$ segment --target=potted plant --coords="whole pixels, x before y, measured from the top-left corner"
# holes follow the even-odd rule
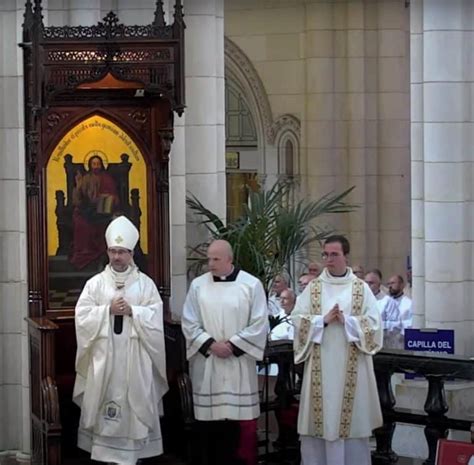
[[[193,195],[188,195],[186,202],[191,211],[201,218],[199,223],[208,229],[209,239],[192,248],[189,258],[192,262],[190,268],[197,273],[206,261],[206,250],[209,243],[216,239],[226,239],[234,249],[234,261],[239,267],[260,279],[267,293],[269,293],[273,278],[283,272],[290,273],[289,266],[292,259],[300,256],[307,250],[307,246],[315,242],[320,242],[333,232],[330,228],[314,223],[321,215],[350,212],[357,206],[346,203],[346,199],[355,186],[349,188],[341,193],[329,193],[316,200],[303,199],[292,203],[288,201],[293,185],[292,181],[280,180],[269,190],[249,191],[248,203],[244,207],[242,217],[226,224],[214,213],[207,208]]]

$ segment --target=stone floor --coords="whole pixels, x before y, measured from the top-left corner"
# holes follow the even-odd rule
[[[73,454],[68,454],[69,456],[63,458],[62,465],[104,465],[104,463],[91,460],[88,454],[78,449],[76,449]],[[163,455],[161,456],[152,458],[141,461],[142,465],[187,465],[182,461],[177,459],[176,457],[168,455]]]
[[[75,450],[65,454],[67,456],[63,458],[62,465],[105,465],[101,462],[97,462],[90,459],[88,454],[80,449],[74,448]],[[161,456],[148,459],[141,461],[141,465],[186,465],[186,462],[172,455],[166,454]],[[276,453],[270,453],[270,457],[267,461],[263,458],[259,461],[259,465],[299,465],[299,460],[284,460],[281,456]],[[396,465],[423,465],[423,460],[400,457]],[[260,448],[260,453],[264,454],[264,448]]]
[[[181,460],[179,460],[172,456],[162,455],[164,456],[148,459],[143,461],[143,465],[186,465],[186,463]],[[70,458],[64,461],[63,460],[63,465],[103,465],[103,463],[90,460],[86,455],[82,456],[82,453],[80,457]],[[264,461],[266,460],[259,461],[259,465],[298,465],[297,463],[289,461],[279,460],[275,458],[272,460]],[[396,465],[422,465],[424,461],[416,459],[412,459],[400,457]]]

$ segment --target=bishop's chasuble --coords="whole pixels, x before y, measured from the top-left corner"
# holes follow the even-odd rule
[[[132,272],[128,274],[121,289],[117,289],[114,273],[109,264],[105,270],[88,281],[78,301],[75,311],[75,319],[77,340],[76,379],[73,396],[75,403],[81,407],[81,413],[78,437],[78,447],[91,452],[91,459],[100,461],[134,465],[138,459],[162,454],[162,441],[159,418],[159,405],[168,388],[166,377],[165,352],[161,298],[153,281],[134,266]],[[123,329],[121,334],[115,334],[113,330],[114,317],[110,313],[110,303],[119,292],[132,308],[132,317],[123,315]]]
[[[256,361],[263,358],[268,327],[266,296],[259,280],[250,274],[240,270],[232,280],[221,281],[209,272],[193,280],[185,302],[182,320],[182,327],[187,343],[187,356],[190,366],[190,374],[193,386],[194,411],[196,419],[201,421],[230,420],[250,420],[259,417],[259,400]],[[221,358],[203,353],[201,349],[212,341],[230,341],[238,353],[228,358]]]
[[[291,316],[295,326],[294,337],[295,363],[305,363],[298,422],[298,431],[302,438],[316,439],[324,447],[326,441],[326,456],[330,454],[331,446],[337,445],[342,446],[354,443],[353,438],[370,438],[373,429],[383,424],[373,365],[372,355],[381,349],[383,340],[383,329],[376,300],[367,284],[359,280],[348,267],[346,274],[341,277],[334,277],[325,269],[319,277],[311,282],[299,298]],[[345,324],[333,322],[325,327],[323,319],[336,303],[345,316]],[[350,464],[357,462],[344,462],[344,455],[333,462],[328,456],[327,463]],[[302,440],[303,463],[321,463],[305,460]]]

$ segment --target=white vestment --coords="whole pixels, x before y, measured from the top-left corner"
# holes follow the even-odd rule
[[[193,387],[194,410],[196,419],[205,421],[226,419],[235,420],[249,420],[259,417],[259,400],[256,367],[256,361],[263,358],[268,328],[268,321],[266,299],[262,284],[258,279],[243,271],[239,271],[235,281],[214,282],[213,275],[209,272],[193,280],[189,289],[183,310],[182,327],[187,343],[187,355]],[[218,342],[229,341],[245,354],[221,358],[213,355],[205,356],[198,350],[211,338]]]
[[[279,315],[280,321],[270,332],[269,335],[269,339],[273,341],[278,340],[293,340],[294,330],[294,326],[291,320],[290,315],[287,315],[284,311]]]
[[[362,463],[338,461],[346,454],[350,456],[350,448],[361,449],[368,447],[367,438],[371,436],[373,430],[383,424],[373,364],[372,357],[382,346],[383,332],[377,302],[368,285],[354,275],[349,268],[344,277],[332,277],[325,268],[319,277],[311,282],[300,297],[291,316],[295,326],[294,342],[295,363],[305,362],[298,422],[298,433],[304,437],[305,448],[302,447],[302,453],[320,447],[326,448],[318,455],[327,457],[327,463],[342,465],[366,465]],[[344,324],[334,322],[325,327],[323,319],[336,303],[343,312],[345,319]],[[303,459],[303,465],[320,464],[306,455]],[[312,443],[312,447],[308,447],[308,441]],[[357,456],[362,457],[359,450]]]
[[[77,340],[76,379],[73,396],[75,403],[82,408],[78,436],[78,446],[90,452],[93,460],[123,464],[133,464],[140,458],[162,454],[162,442],[159,418],[159,404],[167,389],[164,335],[162,315],[162,301],[155,285],[149,277],[136,270],[128,276],[122,289],[118,290],[109,265],[105,270],[88,281],[78,301],[75,311],[75,319]],[[114,317],[110,313],[110,303],[116,296],[122,296],[132,309],[132,317],[123,316],[123,329],[121,334],[115,334],[113,330]]]
[[[271,341],[280,341],[285,340],[290,342],[293,341],[294,333],[294,326],[291,320],[291,316],[286,314],[286,313],[283,309],[278,316],[280,318],[280,322],[269,332],[268,339]],[[269,365],[268,374],[270,376],[278,376],[278,364],[273,363]],[[263,376],[266,372],[266,368],[264,366],[259,369],[258,373]]]
[[[401,318],[403,323],[403,334],[405,329],[413,327],[413,318],[412,299],[403,294],[401,296],[395,299],[399,305]]]
[[[384,299],[387,295],[382,289],[379,289],[379,291],[375,296],[378,302],[379,301],[380,301]]]
[[[412,312],[412,303],[411,299],[402,294],[400,297],[396,298],[389,296],[378,302],[381,313],[381,317],[383,321],[384,331],[384,348],[404,349],[404,339],[405,329],[412,326],[413,313]]]
[[[283,310],[281,306],[280,299],[280,297],[275,294],[273,294],[269,296],[268,301],[268,315],[271,316],[275,317],[279,315]]]

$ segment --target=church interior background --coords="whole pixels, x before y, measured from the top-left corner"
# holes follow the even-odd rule
[[[188,283],[186,246],[193,244],[198,234],[184,202],[188,191],[223,218],[234,218],[245,195],[244,186],[262,190],[282,177],[295,180],[298,198],[316,198],[332,191],[340,191],[355,185],[350,201],[361,206],[356,211],[328,219],[333,228],[348,235],[352,246],[351,262],[380,268],[386,278],[393,272],[405,275],[407,259],[413,264],[413,291],[415,322],[417,326],[455,329],[457,355],[474,356],[474,268],[473,151],[474,3],[468,0],[184,0],[186,112],[174,118],[174,139],[170,155],[171,312],[178,322]],[[31,451],[29,366],[26,318],[28,313],[27,242],[36,240],[26,234],[26,194],[22,49],[23,0],[0,1],[0,96],[0,263],[0,459],[13,456],[17,462],[29,463]],[[155,8],[154,0],[42,0],[44,25],[95,25],[112,9],[124,24],[147,24]],[[461,386],[460,404],[473,416],[472,391],[471,383]],[[167,24],[173,23],[174,0],[163,1]],[[407,390],[407,403],[414,404],[418,394]],[[317,258],[317,249],[308,251],[308,260]]]

